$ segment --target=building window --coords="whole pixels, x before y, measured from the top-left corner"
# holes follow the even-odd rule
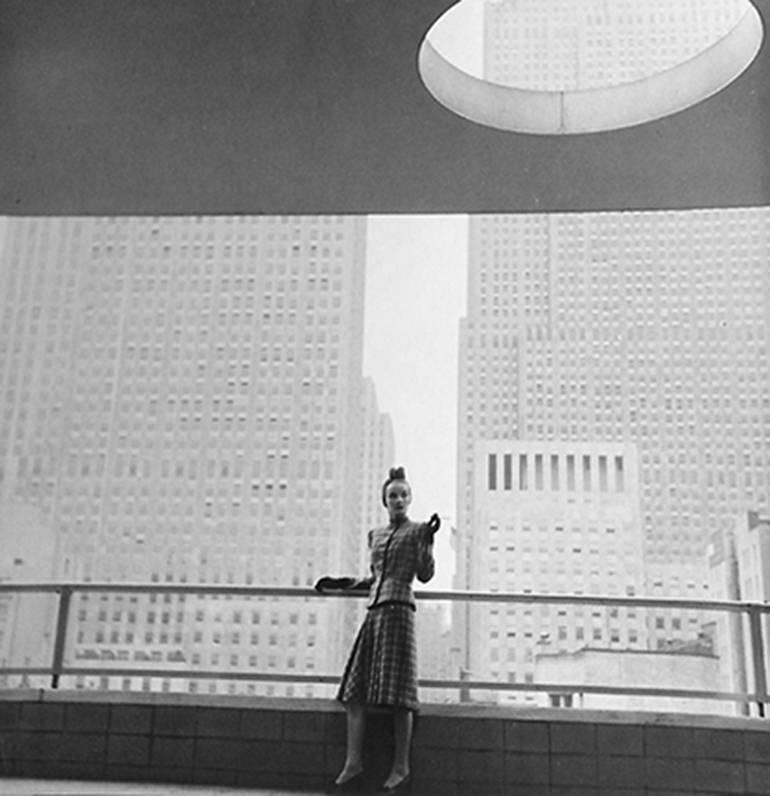
[[[559,482],[559,459],[557,455],[551,455],[551,487],[553,491],[558,491],[560,487]]]
[[[497,489],[497,458],[496,454],[489,454],[488,459],[488,489],[492,491]]]
[[[615,456],[615,477],[616,491],[620,492],[624,491],[624,462],[622,456]]]
[[[544,487],[543,470],[543,458],[542,454],[535,454],[535,490],[542,491]]]
[[[583,455],[582,459],[583,461],[583,487],[585,491],[591,491],[591,460],[589,455]]]
[[[603,455],[599,455],[599,487],[600,491],[607,492],[607,457]]]

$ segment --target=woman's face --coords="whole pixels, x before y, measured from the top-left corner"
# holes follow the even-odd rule
[[[386,502],[388,511],[391,519],[399,519],[406,516],[407,510],[412,498],[410,486],[405,481],[392,481],[386,489]]]

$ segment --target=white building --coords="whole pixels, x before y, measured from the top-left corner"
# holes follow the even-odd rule
[[[364,217],[242,217],[6,219],[0,283],[0,504],[22,501],[37,507],[58,536],[57,576],[68,580],[301,586],[359,557],[361,509],[356,488],[367,466],[362,454],[362,350],[365,244]],[[76,627],[71,655],[157,669],[183,665],[209,671],[336,673],[339,626],[333,601],[244,600],[169,596],[106,595],[79,597],[72,606]],[[111,680],[111,687],[223,689],[217,681]],[[229,682],[228,691],[308,694],[311,689]],[[78,686],[108,685],[106,680],[79,680]]]
[[[388,523],[388,515],[381,499],[381,488],[390,468],[394,466],[395,444],[392,422],[390,416],[380,412],[374,383],[371,378],[365,378],[363,382],[362,399],[362,430],[361,434],[362,462],[357,484],[350,486],[358,492],[361,512],[357,527],[351,537],[351,545],[344,551],[339,571],[331,574],[361,577],[368,576],[370,569],[368,542],[368,530]],[[337,648],[341,656],[338,660],[338,669],[342,666],[349,651],[366,610],[366,601],[357,595],[345,604],[340,636]]]
[[[632,444],[564,443],[496,440],[476,443],[473,511],[474,544],[468,588],[504,592],[632,596],[640,593],[643,583],[642,552],[636,447]],[[605,606],[556,606],[495,603],[471,608],[468,618],[469,667],[472,679],[526,683],[534,683],[534,656],[537,651],[572,651],[589,643],[617,649],[647,647],[646,615],[642,612]],[[496,697],[508,701],[534,701],[532,694],[513,691]]]
[[[365,378],[362,400],[363,404],[363,428],[362,432],[363,452],[363,465],[361,471],[361,518],[359,524],[361,540],[358,550],[358,557],[351,572],[367,574],[369,570],[369,554],[366,542],[366,532],[370,529],[387,523],[388,515],[381,499],[381,487],[387,477],[390,467],[395,466],[395,442],[392,423],[390,416],[379,411],[374,382],[369,378]]]
[[[736,516],[730,529],[713,535],[708,551],[712,596],[717,599],[768,604],[770,600],[770,520],[751,510]],[[714,641],[720,664],[720,677],[723,690],[746,693],[756,689],[752,640],[749,624],[745,614],[721,613],[715,616],[712,624]],[[770,616],[766,615],[761,621],[765,670],[770,672]],[[747,708],[736,705],[736,712],[748,712]]]
[[[420,599],[417,604],[418,672],[420,679],[447,680],[457,681],[464,663],[452,626],[453,604],[447,601]],[[434,537],[434,556],[436,563],[435,576],[426,584],[415,583],[415,591],[447,591],[455,588],[456,542],[456,530],[449,517],[442,516],[440,529]],[[456,702],[458,698],[458,687],[423,689],[420,699],[433,702]]]
[[[721,690],[719,660],[709,649],[693,647],[666,651],[628,650],[587,647],[573,652],[543,653],[536,656],[535,675],[538,682],[557,685],[551,693],[538,695],[538,703],[544,706],[573,707],[602,710],[683,712],[688,713],[731,713],[730,703],[716,701],[705,696],[690,697],[680,696],[617,694],[605,694],[581,691],[579,686],[607,686],[655,690],[662,689],[711,693]]]
[[[634,444],[638,453],[639,498],[645,577],[643,592],[652,596],[707,597],[706,547],[712,534],[749,506],[767,509],[770,490],[770,402],[769,245],[770,210],[762,208],[728,210],[480,216],[470,218],[468,312],[461,323],[458,452],[458,570],[461,585],[472,583],[476,557],[484,554],[486,530],[477,526],[476,490],[488,465],[476,457],[476,443],[487,440],[535,440],[545,443]],[[704,619],[693,612],[668,612],[656,616],[648,636],[651,649],[696,638]]]
[[[635,81],[669,69],[702,52],[731,30],[746,10],[746,3],[738,0],[647,0],[643,3],[627,0],[486,0],[484,17],[484,77],[492,82],[537,90],[578,90]]]
[[[761,516],[756,512],[747,512],[736,522],[734,534],[741,600],[769,605],[770,601],[770,517],[766,514]],[[767,684],[770,671],[770,614],[766,613],[760,621],[762,628],[761,633],[765,671],[765,684]],[[752,649],[752,663],[748,665],[747,685],[754,690],[758,687],[753,664],[754,658]]]
[[[747,601],[765,603],[770,601],[770,516],[762,516],[756,512],[749,511],[738,517],[734,527],[734,533],[741,598]]]
[[[0,667],[47,667],[52,663],[58,600],[57,595],[37,592],[0,593]],[[39,509],[32,505],[8,502],[2,505],[0,513],[0,583],[28,582],[50,582],[53,578],[57,556],[55,531]],[[16,685],[46,686],[51,678],[37,676],[13,675],[6,677],[0,676],[0,688]]]

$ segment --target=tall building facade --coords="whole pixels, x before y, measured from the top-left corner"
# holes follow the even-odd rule
[[[381,412],[378,405],[375,386],[373,380],[367,377],[364,381],[364,387],[362,395],[363,425],[361,437],[363,449],[362,454],[361,516],[358,528],[361,536],[361,542],[356,550],[359,558],[351,564],[353,572],[369,573],[369,556],[366,540],[366,532],[370,529],[385,524],[388,520],[387,512],[381,501],[381,488],[391,467],[395,465],[395,440],[392,422],[390,416]]]
[[[740,592],[743,600],[764,603],[770,602],[770,514],[761,515],[757,512],[749,511],[739,517],[734,526],[734,535],[739,576]]]
[[[750,643],[744,629],[745,619],[739,614],[722,613],[714,615],[712,622],[704,625],[712,640],[719,662],[721,685],[725,691],[748,692],[749,657]],[[713,533],[708,549],[710,581],[709,590],[713,598],[735,601],[741,601],[740,577],[733,533],[723,532]],[[748,706],[736,706],[735,711],[749,715]]]
[[[387,512],[381,501],[381,486],[394,463],[395,441],[391,416],[380,411],[377,399],[375,383],[367,376],[363,381],[361,400],[362,417],[360,481],[356,487],[360,502],[360,517],[348,547],[344,552],[339,574],[363,577],[369,574],[370,562],[368,544],[368,530],[383,525],[388,521]],[[343,634],[338,649],[346,655],[351,647],[357,630],[366,612],[366,601],[357,594],[344,607]]]
[[[733,28],[747,8],[745,0],[650,0],[640,3],[632,0],[501,0],[486,0],[484,10],[483,55],[484,78],[488,81],[535,90],[580,90],[636,81],[669,69],[701,53]]]
[[[0,583],[50,581],[54,578],[56,556],[56,541],[52,525],[36,507],[22,504],[4,503],[0,508]],[[0,667],[30,667],[52,661],[57,603],[56,595],[30,592],[16,593],[0,593]],[[17,685],[32,687],[45,687],[50,681],[49,677],[22,675],[0,675],[0,689]]]
[[[58,577],[69,580],[301,586],[359,556],[361,512],[358,487],[366,470],[362,449],[362,345],[366,219],[355,217],[240,217],[6,219],[0,278],[0,501],[34,505],[56,531]],[[160,670],[171,665],[212,672],[212,678],[184,684],[191,689],[222,690],[213,677],[217,671],[335,672],[340,622],[332,602],[103,594],[77,597],[70,657]],[[295,687],[229,682],[229,691],[293,693]],[[176,681],[144,678],[139,687],[177,689]],[[130,677],[117,686],[138,687]]]
[[[468,314],[461,322],[458,463],[459,574],[472,589],[489,587],[473,560],[484,548],[484,529],[476,526],[478,469],[475,446],[481,440],[550,442],[562,445],[622,443],[637,446],[640,486],[640,515],[646,594],[703,598],[709,580],[705,553],[712,533],[730,524],[736,513],[747,508],[767,509],[770,490],[770,270],[770,210],[748,209],[472,217],[470,221]],[[657,616],[648,633],[649,644],[656,649],[696,637],[701,625],[698,616]]]
[[[770,512],[765,511],[761,514],[755,511],[748,511],[738,518],[734,526],[734,535],[740,595],[743,600],[768,605],[770,601]],[[761,639],[763,647],[764,681],[766,685],[770,674],[770,614],[766,613],[759,619]],[[751,664],[747,662],[747,684],[752,691],[759,691],[757,673],[755,666],[756,659],[752,641],[753,635],[749,633],[748,638],[752,656]]]
[[[712,596],[716,599],[734,600],[767,604],[770,600],[770,516],[753,511],[744,511],[735,517],[732,525],[713,535],[708,548]],[[727,690],[740,692],[757,690],[751,634],[748,622],[742,615],[721,613],[715,616],[711,632],[719,657],[722,680]],[[770,636],[770,616],[766,615],[760,621],[764,647],[765,679],[770,668],[767,649]],[[748,705],[738,706],[737,711],[749,714]]]
[[[475,444],[474,469],[473,555],[470,560],[470,582],[494,592],[593,594],[635,596],[643,590],[642,543],[636,446],[631,443],[482,440]],[[647,648],[647,617],[643,611],[615,607],[496,603],[470,609],[468,628],[469,667],[475,679],[533,684],[536,653],[564,654],[586,646],[617,651]],[[509,692],[485,696],[496,701],[535,702],[534,693]]]
[[[490,588],[490,571],[479,564],[488,552],[486,517],[478,513],[488,504],[486,463],[479,461],[477,445],[504,443],[569,446],[633,445],[638,457],[638,523],[641,589],[645,594],[705,597],[710,583],[706,551],[710,535],[730,524],[735,512],[768,505],[770,490],[770,371],[768,367],[770,276],[767,268],[770,213],[762,208],[679,212],[635,212],[473,217],[470,222],[468,313],[461,323],[458,476],[459,574],[470,588]],[[543,4],[533,0],[488,0],[484,10],[484,77],[489,81],[541,90],[577,90],[630,82],[663,71],[703,51],[733,28],[747,8],[743,2],[562,2]],[[632,628],[639,645],[662,651],[697,641],[705,618],[693,612],[663,612]],[[478,625],[464,616],[463,636],[469,651]],[[487,671],[471,650],[466,657],[472,677]],[[578,593],[587,586],[574,576],[561,585]],[[587,591],[607,590],[608,584],[592,583]],[[558,656],[571,654],[567,646],[551,652]],[[570,505],[565,513],[580,516],[579,507]],[[526,586],[518,576],[508,586]],[[554,562],[549,551],[541,564]]]

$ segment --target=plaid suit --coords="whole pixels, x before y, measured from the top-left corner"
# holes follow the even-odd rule
[[[417,662],[414,613],[416,609],[412,585],[415,576],[422,582],[427,582],[434,575],[433,537],[426,525],[406,519],[396,527],[391,525],[371,530],[368,535],[371,564],[370,590],[367,615],[360,629],[347,662],[337,696],[339,701],[417,709]]]

